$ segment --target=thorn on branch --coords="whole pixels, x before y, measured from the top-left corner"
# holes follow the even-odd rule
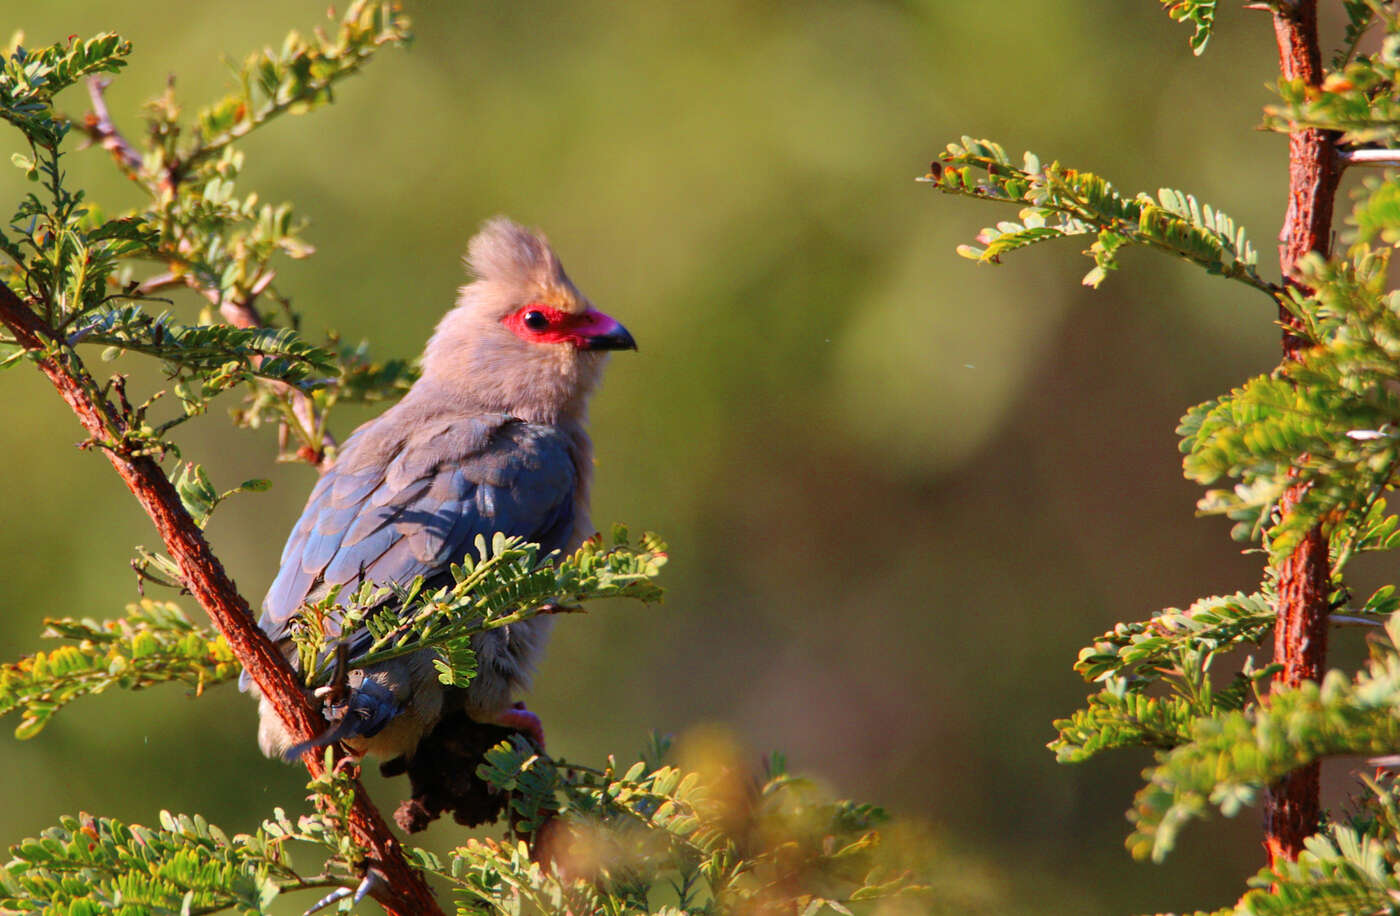
[[[136,416],[136,412],[129,401],[126,391],[126,376],[121,374],[114,374],[111,378],[109,384],[119,399],[121,414],[129,423],[134,419],[139,420]]]
[[[1377,148],[1363,148],[1365,149],[1337,150],[1338,161],[1344,166],[1349,165],[1362,165],[1380,167],[1393,167],[1400,166],[1400,150]]]
[[[1384,621],[1348,615],[1332,614],[1329,618],[1334,626],[1343,627],[1385,627]]]
[[[358,904],[367,896],[376,890],[382,888],[384,883],[382,876],[375,869],[370,869],[356,888],[342,887],[337,889],[319,900],[302,915],[309,916],[335,903],[353,895],[352,906]]]

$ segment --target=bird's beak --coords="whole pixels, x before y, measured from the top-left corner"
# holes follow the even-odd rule
[[[626,328],[610,316],[590,309],[586,316],[589,320],[586,329],[579,337],[579,348],[587,350],[637,350],[636,342]]]

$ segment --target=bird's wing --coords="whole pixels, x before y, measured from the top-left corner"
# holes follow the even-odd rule
[[[430,579],[474,551],[474,538],[500,532],[540,543],[546,551],[565,547],[572,531],[576,473],[565,436],[556,430],[498,415],[406,424],[371,422],[346,441],[336,465],[318,482],[284,549],[280,570],[267,594],[260,626],[274,639],[282,639],[300,605],[316,600],[335,584],[349,592],[365,580],[381,584],[406,584],[421,574]]]

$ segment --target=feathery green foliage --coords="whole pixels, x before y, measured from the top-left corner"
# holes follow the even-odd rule
[[[1308,529],[1321,522],[1342,547],[1337,559],[1344,564],[1356,550],[1386,549],[1394,545],[1394,522],[1386,515],[1383,497],[1400,460],[1393,423],[1400,409],[1393,381],[1400,370],[1400,316],[1394,311],[1395,295],[1384,288],[1389,251],[1358,241],[1348,259],[1329,262],[1312,255],[1300,265],[1301,279],[1316,291],[1306,296],[1294,290],[1280,296],[1280,303],[1300,320],[1303,338],[1311,345],[1307,359],[1283,365],[1271,375],[1255,377],[1223,397],[1195,407],[1183,419],[1180,427],[1187,477],[1210,486],[1226,476],[1240,481],[1232,489],[1210,489],[1200,504],[1202,511],[1226,514],[1241,521],[1235,535],[1241,539],[1262,537],[1276,560],[1287,554]],[[1286,514],[1277,509],[1291,476],[1308,484],[1303,496]]]
[[[6,912],[39,912],[77,916],[234,912],[245,914],[261,914],[282,892],[341,886],[351,880],[331,862],[323,873],[304,878],[292,869],[285,845],[291,839],[325,848],[338,829],[323,815],[306,815],[294,822],[279,808],[257,833],[229,836],[201,817],[160,812],[160,828],[151,828],[83,814],[61,818],[58,825],[11,847],[13,858],[0,872],[0,907]]]
[[[56,44],[39,50],[27,50],[18,47],[8,49],[0,73],[0,117],[16,127],[37,146],[56,147],[71,126],[56,116],[51,105],[54,95],[97,73],[120,71],[131,49],[129,43],[112,33],[102,33],[88,40],[72,39],[66,44]]]
[[[1326,755],[1385,755],[1400,746],[1400,659],[1393,642],[1400,633],[1400,618],[1386,628],[1391,644],[1379,649],[1363,671],[1350,680],[1339,670],[1330,671],[1320,686],[1306,681],[1301,687],[1276,690],[1266,703],[1196,718],[1187,740],[1159,759],[1158,765],[1147,772],[1149,783],[1138,793],[1132,818],[1136,828],[1128,843],[1136,855],[1160,860],[1174,845],[1178,831],[1188,817],[1200,817],[1212,803],[1228,816],[1254,802],[1260,789],[1296,768]]]
[[[539,546],[497,533],[489,544],[479,535],[475,547],[480,560],[468,556],[451,568],[455,583],[424,593],[421,576],[407,587],[364,582],[351,597],[335,593],[302,611],[292,628],[303,670],[309,672],[308,686],[323,684],[331,670],[326,621],[332,611],[341,622],[335,630],[365,628],[373,639],[357,657],[359,665],[375,664],[426,648],[436,649],[439,674],[443,684],[464,686],[476,671],[470,643],[472,636],[543,614],[580,612],[582,602],[621,597],[652,603],[660,600],[662,592],[652,581],[667,561],[665,544],[648,532],[634,548],[626,527],[615,526],[609,547],[597,536],[569,556],[541,555]]]
[[[198,692],[237,676],[240,666],[223,638],[191,622],[175,603],[146,600],[128,606],[126,618],[103,621],[66,619],[47,619],[44,636],[69,641],[57,649],[28,656],[17,662],[0,665],[0,716],[19,711],[22,718],[14,733],[19,738],[33,738],[60,708],[79,697],[100,693],[114,686],[133,690],[171,681],[189,684]]]
[[[1187,821],[1218,811],[1229,816],[1262,800],[1266,788],[1295,769],[1327,756],[1363,755],[1393,767],[1400,749],[1400,607],[1394,585],[1380,586],[1356,606],[1346,573],[1357,554],[1400,547],[1400,520],[1386,508],[1400,462],[1400,297],[1388,281],[1389,253],[1400,240],[1400,186],[1391,170],[1358,186],[1338,255],[1305,257],[1285,285],[1263,279],[1245,233],[1217,209],[1176,191],[1126,198],[1101,178],[1027,155],[1017,164],[995,143],[965,139],[950,146],[924,179],[947,193],[1018,204],[1020,221],[999,223],[959,252],[986,264],[1029,244],[1069,236],[1094,236],[1087,253],[1096,263],[1084,283],[1096,287],[1126,244],[1156,249],[1261,290],[1289,320],[1300,355],[1187,412],[1178,429],[1185,476],[1209,488],[1197,508],[1235,519],[1234,537],[1260,546],[1267,563],[1257,592],[1201,599],[1185,610],[1169,608],[1144,621],[1120,623],[1082,650],[1074,668],[1095,688],[1085,707],[1054,723],[1059,736],[1049,744],[1061,762],[1079,762],[1106,750],[1144,746],[1156,757],[1134,802],[1128,846],[1134,857],[1160,860],[1171,851]],[[1353,818],[1328,817],[1296,863],[1281,862],[1250,879],[1251,890],[1229,912],[1248,914],[1394,913],[1400,894],[1400,815],[1392,776],[1367,780],[1368,797]],[[1340,131],[1344,145],[1395,144],[1400,138],[1400,12],[1378,0],[1340,0],[1347,28],[1320,87],[1284,79],[1278,89],[1282,101],[1266,110],[1266,125],[1281,131],[1316,128]],[[1255,662],[1254,651],[1274,641],[1281,566],[1310,531],[1320,527],[1329,542],[1331,623],[1372,627],[1371,658],[1358,673],[1330,669],[1320,682],[1285,688],[1271,682],[1280,665]],[[1170,16],[1196,26],[1192,46],[1199,53],[1210,36],[1216,4],[1165,1]],[[1400,153],[1377,148],[1354,158],[1394,164]],[[1362,38],[1379,24],[1384,32],[1374,52]]]
[[[264,204],[256,192],[237,192],[245,158],[236,141],[282,116],[309,112],[333,100],[333,86],[355,73],[381,48],[409,41],[408,21],[393,3],[356,0],[334,26],[333,37],[318,27],[310,38],[292,32],[280,49],[253,54],[238,68],[236,91],[198,112],[189,124],[172,89],[147,106],[143,132],[124,135],[102,105],[86,128],[91,138],[111,148],[117,164],[148,197],[142,208],[108,219],[62,181],[63,142],[76,125],[54,108],[53,95],[89,73],[117,70],[130,46],[113,35],[30,53],[18,47],[7,61],[0,96],[14,100],[5,117],[26,132],[30,154],[16,154],[13,161],[48,193],[27,195],[0,238],[1,280],[44,305],[44,319],[67,335],[54,350],[99,345],[105,360],[130,352],[159,359],[181,409],[173,417],[146,419],[162,392],[125,413],[152,453],[176,449],[164,434],[187,417],[205,412],[212,397],[237,387],[245,392],[244,404],[232,414],[238,424],[254,428],[277,422],[288,431],[286,457],[319,459],[333,444],[325,439],[329,411],[339,400],[373,400],[400,394],[414,375],[406,361],[373,362],[364,347],[344,348],[333,331],[323,348],[301,339],[296,315],[276,284],[279,256],[302,260],[313,253],[289,204]],[[209,303],[191,322],[145,305],[165,289],[193,288]],[[165,268],[156,274],[139,266],[152,263]]]
[[[923,179],[944,193],[1025,205],[1018,213],[1019,221],[1004,221],[982,230],[975,245],[959,246],[958,253],[981,263],[999,264],[1002,254],[1048,240],[1091,234],[1097,237],[1087,252],[1096,264],[1082,282],[1096,288],[1117,265],[1117,252],[1125,246],[1136,245],[1164,251],[1200,265],[1209,272],[1241,281],[1272,295],[1275,287],[1256,274],[1257,254],[1241,229],[1226,214],[1181,192],[1162,188],[1155,197],[1144,193],[1127,199],[1105,178],[1053,164],[1046,165],[1033,153],[1026,153],[1018,166],[997,143],[963,137],[960,143],[952,143]]]
[[[230,495],[267,489],[260,479],[221,492],[201,464],[184,460],[170,432],[225,391],[242,394],[231,419],[241,427],[282,426],[283,456],[319,462],[334,453],[326,419],[338,401],[384,401],[401,395],[417,372],[407,359],[373,359],[365,345],[348,346],[332,331],[320,347],[300,335],[296,313],[274,283],[283,258],[302,259],[313,253],[289,204],[273,206],[236,187],[245,162],[237,141],[282,115],[306,112],[333,101],[333,87],[384,47],[408,41],[408,22],[395,3],[356,0],[332,26],[249,57],[238,70],[236,90],[186,120],[172,89],[148,105],[139,147],[129,142],[102,102],[103,84],[89,84],[94,113],[81,123],[58,112],[54,95],[93,74],[118,71],[130,46],[114,34],[33,51],[10,47],[0,68],[0,116],[21,132],[27,149],[12,160],[36,185],[0,235],[0,278],[49,329],[34,352],[0,336],[0,368],[37,358],[64,369],[109,414],[89,444],[153,458],[164,469],[190,518],[200,528]],[[576,912],[636,912],[667,896],[662,912],[699,914],[766,906],[849,913],[848,903],[907,895],[916,889],[909,862],[880,844],[878,809],[834,800],[774,764],[761,781],[741,775],[742,761],[689,774],[663,764],[658,741],[643,762],[624,772],[553,761],[508,742],[492,750],[478,775],[509,797],[514,829],[552,838],[553,865],[525,845],[474,840],[441,860],[421,852],[416,861],[450,882],[463,912],[555,912],[568,901]],[[74,914],[262,912],[281,894],[322,888],[347,907],[374,864],[348,828],[354,784],[328,751],[328,775],[309,784],[318,813],[293,818],[279,808],[254,834],[229,836],[200,817],[162,813],[158,829],[82,814],[12,847],[0,874],[0,911]],[[572,612],[603,598],[660,599],[654,580],[667,560],[664,544],[648,533],[635,541],[622,526],[563,557],[498,534],[454,568],[451,586],[362,586],[336,611],[371,634],[359,665],[431,648],[443,683],[466,687],[475,673],[471,636],[543,613]],[[222,638],[190,622],[175,603],[143,600],[118,621],[49,620],[46,634],[66,644],[0,667],[0,713],[19,713],[18,738],[33,737],[67,702],[117,686],[130,689],[177,681],[201,691],[234,678],[240,664]],[[141,207],[109,218],[67,183],[65,141],[79,123],[147,196]],[[312,685],[325,682],[331,597],[300,615],[293,636]],[[80,347],[110,360],[153,360],[170,388],[133,395],[122,373],[100,383],[80,358]],[[164,555],[138,548],[137,580],[182,589],[181,569]],[[180,286],[203,297],[196,314],[150,306],[160,292]],[[308,844],[323,863],[315,873],[293,867],[287,848]]]

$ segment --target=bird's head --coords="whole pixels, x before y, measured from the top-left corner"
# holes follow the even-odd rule
[[[608,351],[637,348],[631,336],[619,322],[596,309],[572,283],[545,238],[501,216],[487,222],[469,244],[465,260],[474,280],[461,288],[456,307],[444,316],[427,346],[423,360],[423,381],[481,408],[505,412],[538,422],[554,422],[561,418],[582,416],[587,395],[596,384]]]

